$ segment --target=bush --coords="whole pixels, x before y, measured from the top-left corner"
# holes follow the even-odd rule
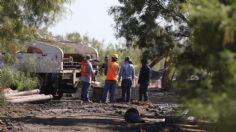
[[[16,57],[13,55],[9,53],[5,53],[4,60],[6,63],[10,64],[14,64],[16,61]]]
[[[0,71],[1,78],[0,76],[0,86],[3,87],[9,87],[14,88],[21,91],[24,90],[32,89],[37,87],[39,83],[37,77],[33,76],[28,73],[23,72],[14,70],[9,68],[5,68]]]
[[[185,1],[187,2],[183,7],[184,11],[189,14],[189,19],[192,30],[192,35],[189,39],[189,42],[183,54],[179,56],[177,67],[176,81],[177,85],[175,86],[186,105],[195,116],[217,122],[218,131],[234,132],[236,123],[236,105],[235,101],[236,93],[236,39],[235,31],[236,32],[235,24],[236,18],[234,13],[236,10],[236,1],[206,0],[197,0],[195,1]],[[191,79],[192,75],[197,77],[198,79]]]
[[[19,70],[25,72],[25,73],[28,72],[35,72],[37,68],[37,64],[36,60],[32,58],[28,58],[28,60],[26,61],[21,65]]]

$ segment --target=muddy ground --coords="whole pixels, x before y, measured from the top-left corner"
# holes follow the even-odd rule
[[[91,103],[84,103],[75,96],[71,97],[63,97],[61,101],[54,100],[47,102],[42,103],[20,104],[7,104],[5,112],[0,119],[0,131],[5,131],[40,132],[47,131],[51,132],[62,131],[64,132],[69,131],[87,131],[91,132],[122,131],[136,132],[137,131],[161,131],[165,132],[172,131],[180,131],[180,129],[176,127],[169,125],[163,124],[163,116],[175,115],[177,110],[180,106],[178,103],[178,98],[173,92],[161,91],[158,89],[154,88],[149,90],[150,102],[138,102],[134,99],[137,99],[137,91],[133,92],[133,99],[132,103],[108,103],[106,104],[97,102]],[[125,111],[132,107],[138,109],[141,115],[146,122],[144,123],[127,123],[124,118]],[[95,94],[91,93],[91,97]],[[119,97],[119,91],[117,97]]]

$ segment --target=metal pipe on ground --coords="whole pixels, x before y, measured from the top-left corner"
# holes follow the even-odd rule
[[[6,100],[18,99],[25,98],[29,98],[36,97],[44,95],[45,94],[32,94],[32,95],[18,96],[12,96],[6,97]]]
[[[53,96],[51,95],[38,94],[40,95],[35,95],[21,96],[16,96],[13,98],[7,100],[8,102],[15,103],[26,103],[40,101],[49,100],[53,99]]]
[[[36,89],[32,90],[19,92],[7,93],[4,94],[4,97],[8,98],[6,97],[19,96],[29,95],[36,94],[37,94],[41,91],[39,89]]]

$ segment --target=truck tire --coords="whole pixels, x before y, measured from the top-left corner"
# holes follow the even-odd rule
[[[63,96],[63,92],[58,91],[56,94],[53,94],[53,99],[56,100],[60,100]]]

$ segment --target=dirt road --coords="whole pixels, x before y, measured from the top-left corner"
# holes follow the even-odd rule
[[[171,126],[164,126],[159,123],[158,117],[168,115],[174,114],[179,106],[176,102],[176,98],[173,93],[165,92],[160,92],[154,89],[150,95],[152,103],[142,103],[135,101],[131,103],[110,103],[106,104],[100,103],[83,103],[79,100],[76,100],[72,98],[64,98],[59,101],[51,101],[43,103],[33,104],[8,104],[6,110],[5,115],[0,118],[0,127],[2,131],[42,132],[45,131],[55,132],[60,131],[66,132],[67,131],[87,131],[92,132],[121,131],[175,131],[179,130]],[[152,120],[149,120],[144,123],[134,123],[136,124],[127,123],[124,119],[124,115],[127,109],[132,108],[130,107],[136,108],[139,110],[142,116],[148,115]]]

